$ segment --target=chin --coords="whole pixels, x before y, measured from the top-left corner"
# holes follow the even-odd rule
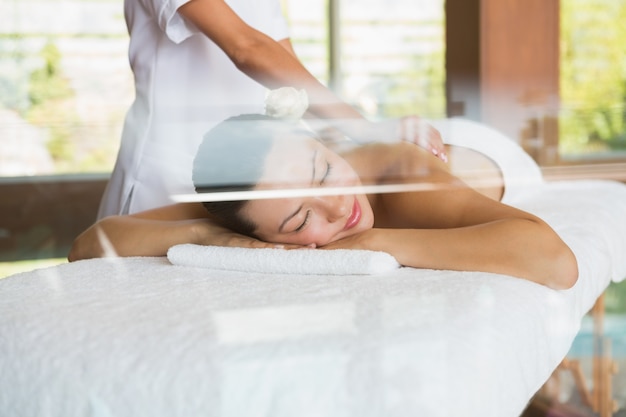
[[[371,215],[365,216],[363,217],[360,223],[357,227],[361,233],[374,227],[374,218],[372,213],[369,214]]]

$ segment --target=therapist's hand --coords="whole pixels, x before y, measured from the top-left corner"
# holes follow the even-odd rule
[[[426,121],[415,115],[412,115],[386,121],[374,122],[377,126],[372,131],[373,136],[377,138],[376,141],[389,142],[395,142],[404,141],[415,144],[425,149],[433,154],[443,161],[447,163],[448,159],[443,141],[440,132]]]
[[[428,123],[417,116],[413,115],[401,118],[397,120],[398,126],[396,131],[400,139],[417,145],[431,152],[444,162],[448,162],[446,151],[440,132]]]

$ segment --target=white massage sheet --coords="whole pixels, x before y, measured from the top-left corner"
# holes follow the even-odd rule
[[[549,222],[572,248],[579,262],[580,278],[573,290],[557,291],[520,279],[487,273],[440,271],[401,268],[370,275],[322,275],[242,272],[173,265],[165,258],[136,258],[87,260],[21,274],[0,280],[0,416],[164,416],[371,417],[412,416],[516,417],[566,354],[584,315],[611,281],[626,278],[626,186],[614,182],[576,181],[533,185],[509,196],[509,203],[537,214]]]

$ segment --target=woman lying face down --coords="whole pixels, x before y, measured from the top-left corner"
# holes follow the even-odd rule
[[[336,187],[354,187],[362,185],[359,175],[346,160],[325,146],[313,136],[312,132],[295,128],[290,124],[260,116],[248,116],[229,120],[208,134],[201,145],[195,160],[193,177],[197,192],[209,193],[213,191],[236,190],[248,190],[263,191],[299,189],[314,191]],[[240,201],[210,202],[203,203],[207,210],[226,226],[243,234],[252,236],[266,242],[318,247],[372,228],[374,224],[374,216],[368,196],[364,194],[310,195],[305,195],[287,198],[266,198]]]
[[[291,189],[307,189],[313,192],[292,197],[178,204],[128,216],[117,216],[101,220],[77,238],[69,260],[106,255],[105,247],[112,248],[115,255],[129,256],[134,255],[164,256],[170,246],[181,243],[191,243],[226,246],[336,249],[341,248],[375,250],[391,253],[402,265],[419,268],[493,272],[518,277],[559,289],[571,287],[578,280],[577,262],[571,250],[547,224],[537,217],[499,202],[502,191],[502,179],[496,166],[486,157],[464,148],[448,148],[450,166],[427,151],[410,143],[372,144],[353,148],[339,154],[319,142],[312,133],[291,123],[260,116],[244,116],[225,121],[206,134],[194,162],[193,179],[198,193],[222,191],[273,191]],[[333,188],[386,184],[407,185],[407,191],[368,194],[346,192],[334,195],[323,192]],[[471,188],[466,182],[475,180],[475,166],[480,166],[482,189]],[[450,167],[465,172],[460,176],[452,175]]]

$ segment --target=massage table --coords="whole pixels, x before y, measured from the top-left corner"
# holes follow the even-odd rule
[[[580,277],[573,289],[558,291],[524,280],[498,274],[402,268],[384,259],[352,257],[353,251],[333,261],[321,250],[299,251],[298,267],[279,250],[274,251],[274,261],[255,268],[251,251],[225,256],[235,264],[192,264],[198,256],[188,256],[191,264],[163,257],[106,258],[80,261],[19,274],[0,280],[0,416],[110,417],[115,416],[325,417],[414,416],[516,417],[565,358],[584,317],[610,283],[626,278],[626,186],[615,181],[591,180],[544,182],[537,166],[515,144],[490,128],[455,118],[437,125],[447,142],[472,142],[471,147],[497,153],[492,157],[505,167],[505,176],[510,183],[504,202],[536,214],[548,222],[572,249],[578,258]],[[330,270],[311,273],[297,269],[303,265],[323,264],[328,260]],[[334,263],[349,269],[333,273]]]

